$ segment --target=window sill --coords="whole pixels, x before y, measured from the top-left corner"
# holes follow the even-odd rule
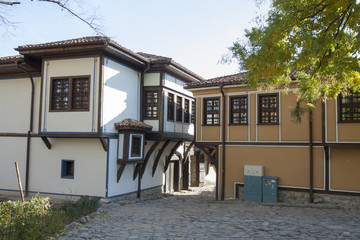
[[[220,124],[203,124],[200,126],[220,126]]]
[[[278,123],[257,123],[257,125],[264,126],[268,126],[271,125],[269,126],[274,125],[281,125]]]
[[[228,126],[248,126],[248,123],[244,124],[237,124],[231,123],[233,124],[228,124]]]
[[[74,179],[73,175],[72,177],[68,176],[67,176],[61,176],[62,179]]]
[[[360,121],[338,121],[338,124],[342,124],[353,123],[360,123]]]

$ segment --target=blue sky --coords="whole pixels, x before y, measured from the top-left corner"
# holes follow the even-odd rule
[[[238,73],[238,67],[236,63],[226,65],[218,63],[222,55],[228,53],[228,48],[235,40],[244,38],[244,30],[255,25],[254,20],[257,14],[264,14],[269,9],[266,2],[259,8],[256,4],[257,0],[115,0],[78,0],[76,5],[71,5],[80,12],[92,12],[96,9],[96,13],[101,19],[103,28],[102,32],[116,41],[121,45],[136,52],[144,52],[169,57],[198,74],[207,79],[220,76]],[[6,16],[17,24],[9,29],[11,35],[4,33],[3,29],[0,29],[0,56],[8,56],[18,54],[14,49],[20,45],[48,42],[95,35],[91,28],[54,5],[28,0],[19,5],[5,8]],[[77,6],[83,6],[82,10]]]

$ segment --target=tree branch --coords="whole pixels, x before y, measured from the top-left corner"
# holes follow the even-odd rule
[[[55,4],[59,6],[63,9],[70,13],[72,15],[77,18],[81,21],[88,25],[89,27],[95,31],[97,35],[99,35],[103,36],[103,34],[98,27],[94,25],[93,20],[95,19],[93,19],[90,21],[88,21],[82,17],[78,14],[76,13],[65,4],[60,1],[54,0],[38,0],[38,1],[51,3]]]
[[[4,1],[0,1],[0,4],[7,5],[11,6],[16,4],[20,4],[20,2],[14,2]]]

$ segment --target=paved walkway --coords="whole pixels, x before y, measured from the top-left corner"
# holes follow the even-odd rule
[[[193,188],[193,191],[179,193],[165,198],[124,205],[120,202],[113,202],[102,206],[104,213],[97,216],[84,225],[80,225],[71,230],[64,236],[58,239],[184,239],[318,239],[360,239],[360,210],[317,207],[291,206],[284,206],[280,204],[271,205],[243,202],[237,200],[215,201],[213,189],[206,187],[201,188]]]

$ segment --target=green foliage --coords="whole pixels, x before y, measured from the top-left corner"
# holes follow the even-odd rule
[[[81,196],[79,200],[75,202],[71,201],[67,202],[61,207],[60,208],[61,211],[65,212],[68,217],[72,219],[76,219],[82,216],[87,215],[93,212],[98,208],[100,204],[99,202],[99,198],[86,196]]]
[[[49,198],[41,198],[36,196],[27,201],[23,202],[19,201],[9,201],[0,203],[0,239],[43,239],[60,231],[67,224],[68,224],[82,216],[87,215],[96,210],[99,205],[99,198],[81,197],[77,202],[67,202],[58,208],[50,208]]]
[[[248,80],[252,86],[270,85],[274,87],[282,85],[289,85],[292,79],[296,79],[300,87],[298,102],[305,103],[296,107],[300,110],[304,106],[315,105],[317,100],[327,98],[336,98],[340,93],[345,95],[352,91],[355,92],[360,91],[360,67],[359,63],[360,37],[360,3],[355,0],[272,0],[272,6],[265,24],[246,31],[247,42],[236,41],[230,49],[235,57],[239,60],[240,67],[248,72]]]

